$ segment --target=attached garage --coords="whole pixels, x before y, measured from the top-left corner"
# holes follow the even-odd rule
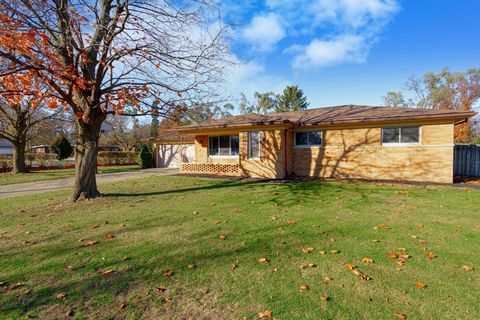
[[[155,159],[156,167],[173,168],[179,168],[181,163],[189,163],[195,161],[195,146],[193,137],[185,135],[164,133],[160,131],[157,137],[153,142],[153,146],[155,151]]]

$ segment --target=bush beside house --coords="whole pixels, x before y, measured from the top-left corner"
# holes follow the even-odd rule
[[[138,161],[139,166],[142,168],[151,168],[153,165],[153,156],[148,146],[144,145],[141,149],[137,159]]]
[[[53,151],[56,155],[57,153],[57,159],[60,160],[66,159],[72,155],[73,149],[69,141],[63,136],[57,136],[53,141],[50,147],[51,151]]]

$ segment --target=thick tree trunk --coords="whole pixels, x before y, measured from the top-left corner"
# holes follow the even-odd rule
[[[71,202],[84,199],[94,198],[100,196],[96,182],[96,171],[98,147],[101,123],[102,123],[103,119],[99,119],[91,124],[77,124],[77,142],[75,148],[75,161],[76,173],[73,194],[70,199]]]
[[[18,143],[14,143],[13,164],[12,163],[13,168],[12,173],[14,174],[27,172],[27,170],[25,160],[25,149],[26,143],[24,142],[20,142]]]

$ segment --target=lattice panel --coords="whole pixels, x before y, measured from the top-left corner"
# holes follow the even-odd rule
[[[184,173],[207,174],[218,175],[233,176],[240,176],[240,169],[238,164],[213,164],[191,163],[184,163],[180,165],[180,173]]]

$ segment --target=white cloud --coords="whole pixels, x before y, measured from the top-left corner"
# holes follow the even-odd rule
[[[281,18],[278,14],[272,13],[264,15],[258,15],[254,17],[249,25],[243,30],[242,35],[243,39],[247,41],[252,44],[255,49],[263,52],[268,51],[277,43],[281,40],[286,36],[285,30],[281,22]]]
[[[304,47],[296,47],[290,50],[301,51],[294,58],[292,64],[294,68],[301,69],[314,66],[317,67],[322,67],[334,65],[341,63],[348,62],[361,63],[365,61],[369,48],[368,40],[361,36],[349,34],[345,34],[330,39],[324,40],[314,39],[311,43]]]
[[[238,99],[240,94],[241,93],[245,93],[248,99],[253,99],[254,92],[267,92],[271,91],[276,92],[281,92],[288,83],[286,80],[279,76],[267,72],[264,65],[258,62],[254,61],[243,62],[239,61],[236,65],[231,68],[227,77],[226,78],[228,94],[234,99]],[[233,105],[237,105],[237,101],[233,101]]]

